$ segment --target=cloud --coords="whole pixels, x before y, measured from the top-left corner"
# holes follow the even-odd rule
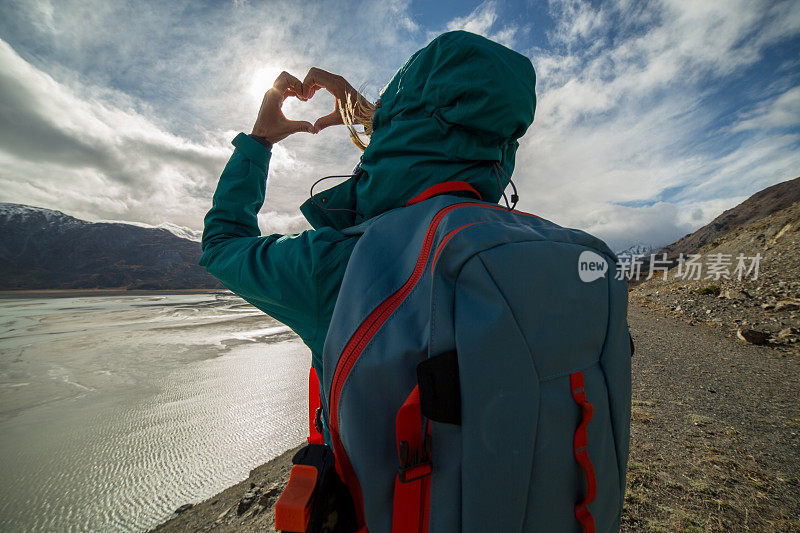
[[[144,221],[156,215],[187,226],[194,221],[184,216],[188,207],[199,208],[200,197],[210,193],[212,184],[210,177],[225,161],[227,153],[219,146],[189,142],[161,129],[146,117],[133,110],[110,106],[93,96],[91,88],[86,88],[82,97],[25,61],[4,41],[0,41],[0,156],[4,164],[0,176],[4,197],[36,204],[60,204],[71,199],[78,211],[91,214],[93,219],[135,215],[132,219]]]
[[[66,0],[58,2],[40,0],[5,4],[0,30],[0,199],[55,208],[88,219],[125,219],[155,225],[167,222],[199,230],[219,173],[232,150],[229,140],[252,125],[263,93],[282,69],[301,77],[311,65],[342,74],[373,99],[404,60],[441,31],[466,28],[529,54],[537,71],[538,108],[535,123],[521,142],[514,178],[521,191],[520,207],[566,225],[596,231],[599,236],[626,248],[626,240],[662,244],[695,228],[756,190],[800,174],[796,65],[787,60],[767,76],[757,71],[775,51],[800,34],[800,6],[795,2],[682,2],[675,0],[550,1],[548,21],[530,21],[514,15],[514,6],[489,0],[433,26],[426,24],[425,9],[404,0],[351,4],[320,2],[310,9],[288,1],[197,4],[186,0],[156,4]],[[349,173],[360,156],[341,129],[331,128],[315,136],[293,135],[274,147],[265,202],[259,222],[265,233],[298,231],[306,227],[297,209],[318,177]],[[312,102],[286,101],[286,116],[310,120],[331,110],[332,98],[321,92]]]
[[[521,206],[570,226],[594,229],[599,235],[622,248],[636,242],[664,245],[709,221],[720,212],[698,206],[711,206],[722,211],[756,190],[799,174],[796,95],[793,88],[765,103],[760,96],[730,92],[726,89],[763,58],[770,48],[800,32],[800,18],[785,20],[798,9],[789,2],[766,4],[744,2],[726,3],[654,1],[635,4],[626,0],[597,4],[561,0],[550,2],[555,25],[548,35],[549,47],[532,49],[531,56],[538,75],[538,103],[535,123],[521,144],[515,178],[521,188]],[[740,116],[729,107],[756,102],[751,113]],[[795,126],[795,133],[770,130]],[[686,218],[687,211],[701,216]]]
[[[758,104],[754,110],[745,114],[740,121],[735,124],[732,131],[768,130],[797,127],[800,122],[800,87],[794,87],[772,99]]]
[[[468,15],[454,18],[446,24],[446,31],[463,30],[486,37],[512,48],[516,47],[517,36],[520,31],[520,26],[513,24],[508,24],[498,28],[497,1],[487,1],[480,4]],[[433,31],[427,34],[430,40],[441,32]]]
[[[0,199],[55,208],[89,219],[125,219],[156,225],[167,222],[199,230],[217,179],[233,148],[229,143],[238,131],[250,131],[263,93],[282,69],[302,78],[309,67],[318,66],[344,75],[358,86],[366,82],[372,98],[417,45],[419,29],[402,1],[368,3],[355,10],[330,1],[310,10],[299,10],[293,2],[247,3],[202,8],[190,2],[127,5],[98,2],[39,2],[10,5],[0,30],[27,53],[19,53],[5,39],[0,42]],[[318,135],[289,138],[273,149],[265,213],[274,212],[277,228],[297,229],[297,207],[306,197],[311,182],[324,175],[351,171],[360,154],[344,133],[333,128]],[[312,119],[331,111],[334,100],[323,92],[306,105],[291,99],[285,105],[286,115]]]

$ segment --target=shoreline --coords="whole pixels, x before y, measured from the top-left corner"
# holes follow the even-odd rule
[[[179,508],[163,522],[151,529],[149,533],[171,533],[213,530],[217,532],[274,532],[274,505],[287,483],[292,465],[291,460],[294,454],[305,444],[301,444],[282,453],[269,461],[251,470],[247,478],[198,503],[189,503]]]
[[[105,289],[20,289],[18,290],[0,290],[0,299],[54,298],[77,297],[108,296],[132,296],[165,295],[216,294],[234,294],[225,289],[179,289],[149,290]]]

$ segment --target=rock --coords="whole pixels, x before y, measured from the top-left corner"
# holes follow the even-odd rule
[[[216,522],[220,522],[230,511],[233,508],[231,507],[230,507],[223,512],[217,517]]]
[[[281,487],[279,483],[275,483],[264,491],[261,496],[259,500],[259,504],[267,507],[273,502],[271,501],[277,499],[281,492]]]
[[[777,312],[784,311],[791,311],[795,310],[800,309],[800,302],[792,300],[782,300],[776,303],[774,310]]]
[[[770,303],[765,303],[761,305],[762,309],[766,310],[770,310],[775,308],[775,305]]]
[[[778,334],[778,337],[782,339],[787,339],[792,336],[798,333],[798,329],[791,327],[790,327],[782,329]]]
[[[180,514],[190,509],[195,505],[191,503],[187,503],[187,504],[182,505],[175,510],[174,513],[176,514]]]
[[[762,345],[767,343],[769,339],[769,335],[766,333],[760,331],[740,328],[737,331],[737,337],[742,340],[749,343],[757,345]]]
[[[251,507],[257,496],[256,492],[251,491],[247,491],[240,500],[237,507],[237,514],[241,515],[247,511]]]
[[[731,289],[727,289],[719,293],[718,298],[725,299],[746,299],[751,297],[750,294],[743,290]]]

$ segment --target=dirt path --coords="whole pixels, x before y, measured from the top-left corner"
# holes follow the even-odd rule
[[[653,313],[632,305],[629,314],[629,322],[637,349],[633,359],[633,403],[631,448],[623,531],[785,531],[800,530],[800,436],[799,365],[797,359],[768,348],[745,344],[704,325],[690,326],[677,319],[658,317]]]
[[[768,348],[748,345],[721,334],[719,330],[702,325],[693,326],[632,305],[628,317],[636,347],[633,363],[633,406],[628,484],[622,531],[800,531],[800,394],[800,360]],[[272,531],[272,506],[288,475],[291,453],[287,453],[253,471],[251,478],[192,508],[156,529],[161,532],[192,531]],[[240,516],[237,511],[241,497],[250,490],[254,501]]]

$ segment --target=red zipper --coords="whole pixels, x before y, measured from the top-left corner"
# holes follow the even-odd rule
[[[373,310],[353,334],[342,352],[333,375],[329,407],[329,422],[336,460],[336,467],[356,501],[357,512],[363,521],[363,505],[359,483],[339,437],[338,403],[343,386],[356,361],[365,347],[398,306],[402,303],[414,287],[424,272],[438,226],[444,216],[458,208],[472,206],[479,206],[491,209],[507,209],[501,206],[475,202],[461,202],[444,207],[433,217],[426,234],[418,260],[411,275],[404,285]],[[437,249],[436,256],[441,251],[442,245],[460,230],[472,224],[468,224],[450,232]],[[535,216],[525,212],[513,211],[520,214]]]
[[[363,349],[382,325],[411,291],[424,271],[438,226],[444,216],[455,209],[467,206],[485,206],[486,204],[474,202],[464,202],[450,205],[440,210],[434,217],[429,225],[415,269],[404,285],[380,304],[362,323],[347,343],[338,362],[332,381],[329,409],[331,427],[338,430],[338,403],[341,390],[348,374]]]

